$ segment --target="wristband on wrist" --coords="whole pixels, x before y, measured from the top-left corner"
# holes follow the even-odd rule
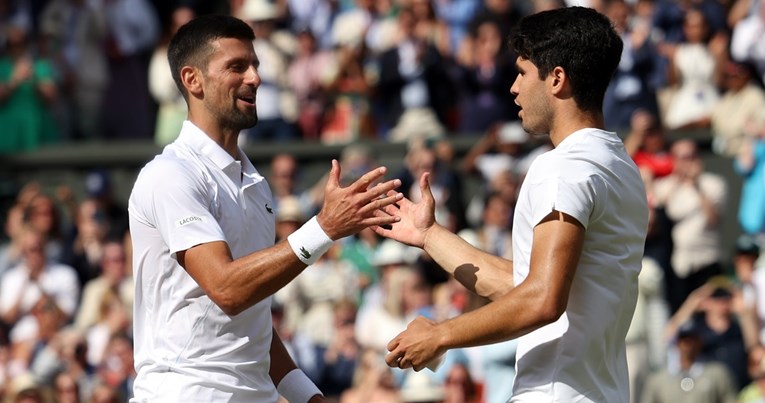
[[[315,395],[323,395],[316,385],[312,382],[302,370],[295,368],[282,378],[282,379],[277,386],[277,392],[290,403],[306,403]]]
[[[297,230],[288,236],[287,240],[293,251],[300,260],[307,265],[311,265],[332,246],[333,241],[320,226],[315,216]]]

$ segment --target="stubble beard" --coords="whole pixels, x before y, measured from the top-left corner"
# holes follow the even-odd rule
[[[221,126],[226,129],[237,132],[254,127],[258,121],[257,111],[255,111],[251,114],[244,113],[235,106],[236,100],[234,100],[234,105],[228,110],[224,110],[224,108],[214,108],[213,110]]]

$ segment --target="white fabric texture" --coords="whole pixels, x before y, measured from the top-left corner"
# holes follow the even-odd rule
[[[514,218],[513,233],[514,283],[518,286],[529,274],[534,227],[554,209],[570,215],[582,224],[586,230],[583,249],[571,288],[566,312],[556,321],[519,338],[517,357],[517,371],[512,402],[537,402],[544,401],[567,402],[628,402],[629,388],[625,348],[625,338],[635,307],[638,291],[637,277],[640,270],[648,217],[645,189],[637,169],[616,134],[594,129],[583,129],[569,135],[554,149],[538,157],[532,164],[521,188]]]
[[[136,287],[134,309],[135,360],[137,372],[134,389],[135,401],[244,402],[277,402],[278,395],[269,375],[272,326],[269,298],[234,316],[227,315],[214,303],[178,263],[174,254],[199,244],[217,241],[226,241],[234,259],[273,245],[275,237],[272,195],[267,183],[240,150],[240,161],[235,160],[192,123],[186,120],[179,137],[141,171],[129,200],[130,225],[134,250],[133,270]]]

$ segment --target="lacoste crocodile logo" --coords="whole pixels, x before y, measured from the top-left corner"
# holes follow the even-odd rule
[[[265,209],[266,209],[268,213],[273,214],[273,210],[268,204],[267,202],[265,205]]]
[[[306,247],[301,247],[300,250],[300,252],[303,258],[308,259],[312,258],[311,257],[311,254],[304,248]]]

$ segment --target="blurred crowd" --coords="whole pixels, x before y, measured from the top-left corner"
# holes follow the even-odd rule
[[[166,46],[172,33],[186,21],[205,13],[230,13],[252,24],[262,83],[256,99],[261,123],[240,135],[241,142],[307,141],[344,145],[341,160],[345,182],[377,165],[375,150],[359,139],[406,143],[401,170],[389,174],[402,179],[402,193],[415,201],[419,197],[416,177],[431,171],[437,220],[479,248],[511,259],[512,216],[519,187],[532,160],[552,146],[544,139],[531,137],[521,128],[509,87],[517,72],[505,39],[520,17],[567,3],[553,0],[263,0],[200,1],[100,0],[0,0],[0,153],[11,153],[64,142],[143,139],[166,145],[175,139],[187,111],[167,66]],[[626,47],[604,104],[607,129],[619,131],[643,176],[652,213],[637,308],[627,340],[633,402],[765,402],[765,259],[760,258],[765,228],[765,0],[591,0],[585,3],[610,16]],[[86,194],[79,198],[64,186],[51,192],[35,183],[23,184],[4,214],[5,234],[0,245],[0,402],[125,402],[130,396],[133,376],[131,243],[124,203],[114,197],[109,172],[94,170],[85,179]],[[342,241],[273,298],[273,322],[295,360],[327,396],[342,402],[505,402],[514,378],[515,341],[449,351],[435,371],[410,372],[386,367],[383,358],[387,342],[418,314],[440,320],[485,304],[437,268],[427,255],[366,231]],[[302,184],[299,160],[281,153],[269,161],[254,161],[268,175],[275,200],[278,241],[296,229],[321,206],[323,183]],[[711,133],[711,149],[743,179],[738,206],[723,176],[706,168],[700,153],[711,151],[695,137],[667,136],[691,128]],[[722,226],[734,220],[741,235],[732,251],[723,250]],[[459,159],[451,142],[455,136],[475,136],[473,146]],[[465,179],[478,181],[478,191],[467,194]]]
[[[517,108],[508,89],[516,73],[512,51],[508,49],[507,38],[514,24],[525,15],[575,2],[571,0],[183,0],[1,0],[0,5],[0,118],[4,134],[0,139],[0,153],[31,150],[47,144],[94,140],[147,140],[166,145],[175,138],[187,109],[170,73],[166,56],[167,43],[177,28],[199,14],[228,13],[249,22],[256,34],[255,49],[261,62],[259,72],[262,80],[257,101],[261,124],[242,133],[242,141],[312,141],[330,144],[344,144],[363,139],[403,142],[414,136],[479,135],[498,122],[517,119]],[[751,88],[765,76],[765,47],[761,40],[765,10],[761,0],[580,0],[611,17],[625,44],[622,60],[605,101],[607,129],[628,130],[635,110],[646,110],[658,116],[666,129],[706,128],[716,132],[721,152],[733,153],[753,110],[763,107],[762,92]]]

